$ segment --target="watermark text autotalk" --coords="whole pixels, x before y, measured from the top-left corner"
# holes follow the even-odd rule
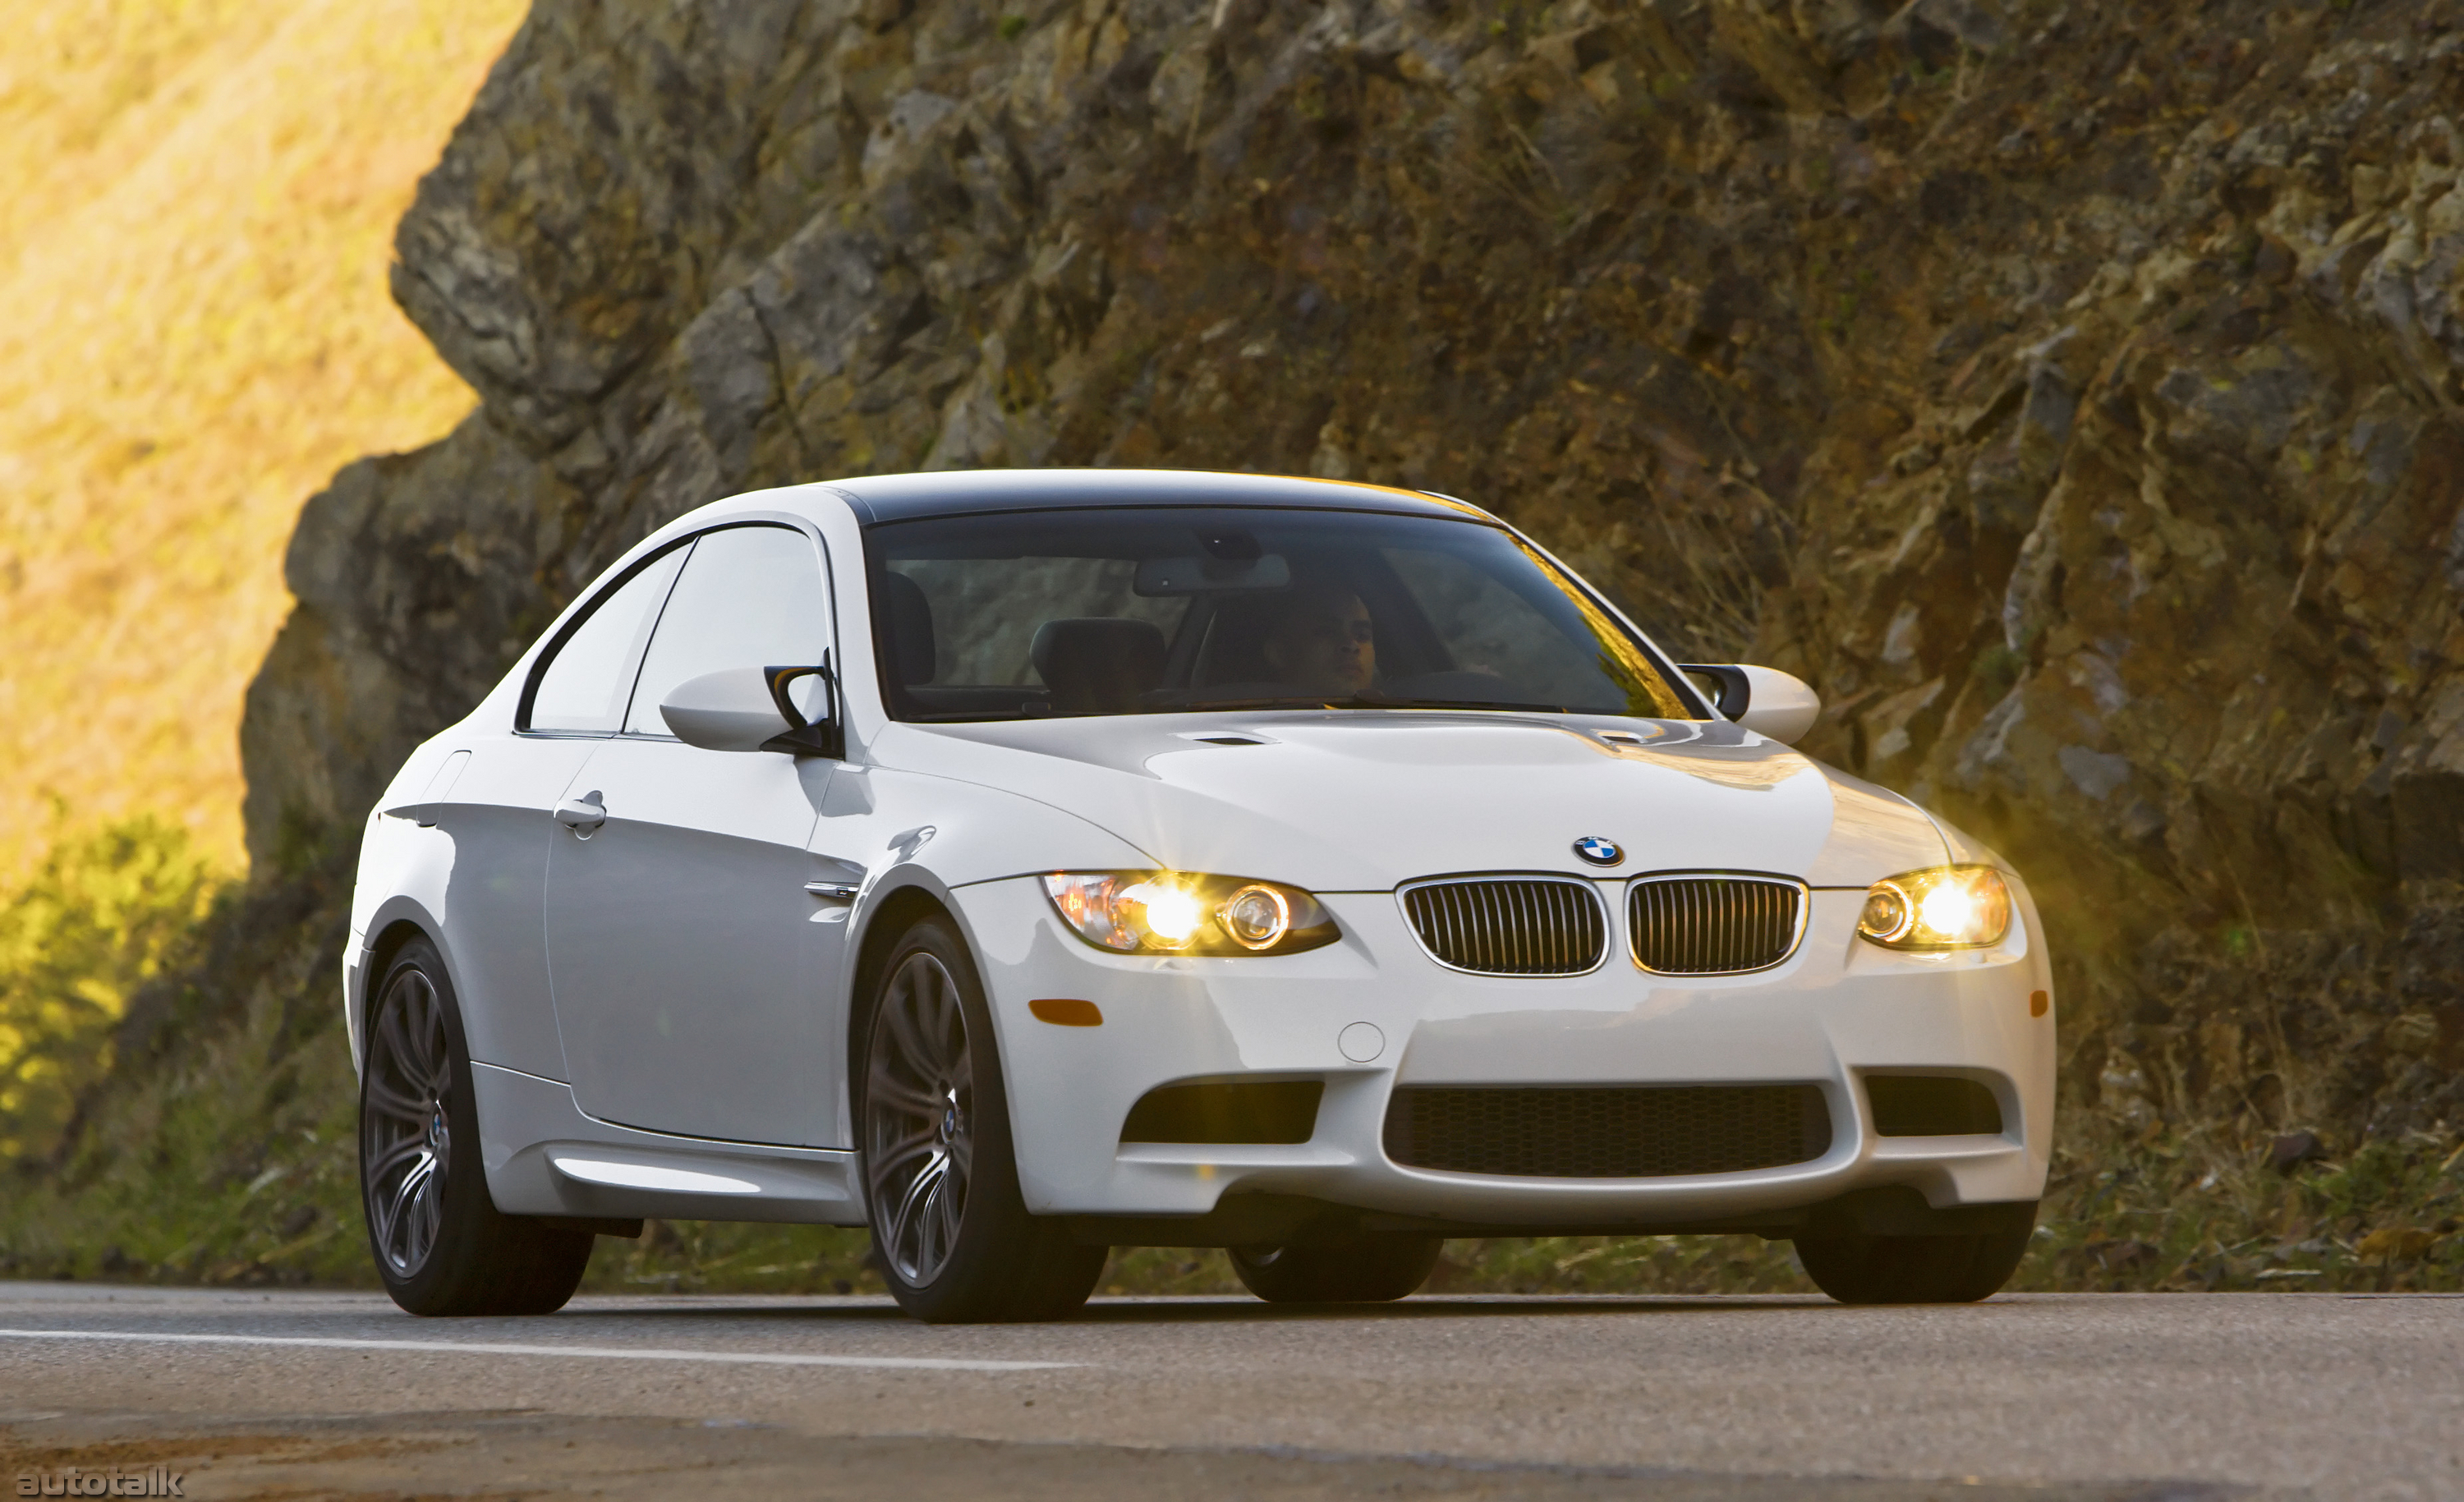
[[[16,1476],[16,1495],[22,1497],[185,1497],[183,1474],[159,1466],[132,1469],[115,1465],[107,1468],[40,1469]]]

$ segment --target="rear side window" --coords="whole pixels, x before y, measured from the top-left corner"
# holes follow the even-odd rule
[[[649,563],[598,600],[584,619],[560,643],[537,680],[523,729],[545,731],[612,734],[623,722],[634,665],[688,551],[676,547]]]
[[[624,727],[627,733],[669,735],[658,707],[680,683],[725,669],[819,664],[830,642],[827,597],[814,545],[801,531],[757,524],[705,533],[697,541],[651,638]]]

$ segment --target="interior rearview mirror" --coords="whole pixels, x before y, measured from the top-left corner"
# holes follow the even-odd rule
[[[1246,557],[1219,556],[1144,559],[1136,567],[1133,582],[1133,593],[1142,598],[1163,598],[1222,592],[1262,592],[1289,588],[1292,577],[1288,561],[1282,555],[1270,554]]]
[[[826,658],[821,664],[733,668],[703,675],[677,685],[660,705],[661,717],[681,741],[702,749],[732,751],[778,751],[802,755],[844,755],[844,738],[837,712],[835,675]]]

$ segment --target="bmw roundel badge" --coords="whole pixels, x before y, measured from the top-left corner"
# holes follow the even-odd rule
[[[1614,866],[1623,860],[1624,853],[1618,844],[1602,837],[1593,836],[1580,838],[1573,842],[1573,849],[1581,859],[1591,863],[1603,866]]]

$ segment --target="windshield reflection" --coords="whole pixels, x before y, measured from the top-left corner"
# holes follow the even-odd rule
[[[866,533],[884,698],[899,719],[943,722],[1221,709],[1480,709],[1688,720],[1702,717],[1664,662],[1587,592],[1504,529],[1475,520],[1375,512],[1160,506],[979,514],[883,523]]]

